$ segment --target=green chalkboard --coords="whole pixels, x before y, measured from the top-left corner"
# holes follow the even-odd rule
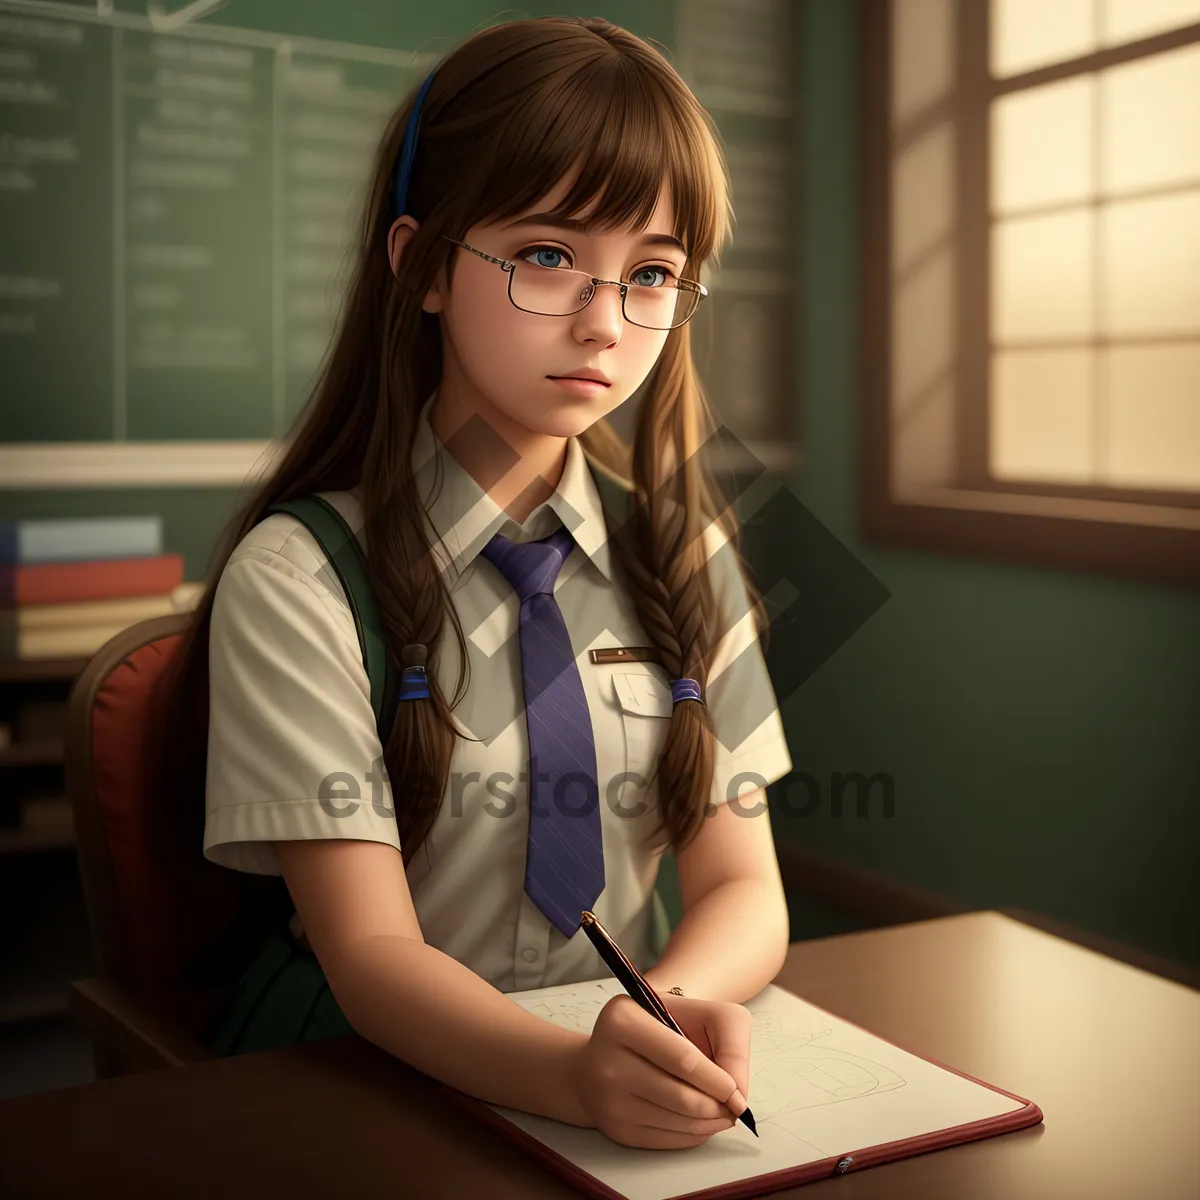
[[[401,96],[444,52],[475,29],[509,19],[568,11],[545,4],[504,11],[480,0],[438,0],[437,5],[366,0],[343,6],[322,0],[229,0],[182,24],[202,4],[0,2],[0,444],[69,442],[262,441],[284,434],[307,396],[334,327],[359,210],[378,139]],[[668,43],[674,4],[661,0],[587,7],[641,34]]]

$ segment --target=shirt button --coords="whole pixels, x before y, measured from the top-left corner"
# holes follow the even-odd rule
[[[537,960],[539,956],[539,953],[537,949],[530,947],[526,947],[521,953],[522,958],[527,962],[531,963]]]

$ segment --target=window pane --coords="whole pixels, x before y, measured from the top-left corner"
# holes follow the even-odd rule
[[[1107,373],[1110,471],[1104,482],[1119,486],[1141,486],[1200,489],[1200,342],[1191,345],[1115,348],[1100,357],[1100,368]]]
[[[997,77],[1005,77],[1093,51],[1097,45],[1093,24],[1093,0],[993,0],[991,7],[991,73]]]
[[[1200,326],[1200,189],[1193,193],[1113,203],[1101,211],[1102,281],[1102,331],[1112,334],[1146,334],[1195,333]]]
[[[1020,478],[1080,482],[1094,479],[1091,444],[1091,350],[996,352],[991,364],[990,441],[990,471],[998,479]]]
[[[994,211],[1002,213],[1013,209],[1064,201],[1082,201],[1093,193],[1093,160],[1091,130],[1095,92],[1094,78],[1090,76],[1002,96],[992,107],[992,202]]]
[[[1195,114],[1200,113],[1200,44],[1119,66],[1103,73],[1102,84],[1103,113],[1102,187],[1107,191],[1124,191],[1150,186],[1200,180],[1200,135],[1197,131]]]
[[[1089,336],[1092,331],[1092,258],[1090,242],[1093,217],[1091,210],[1077,211],[997,222],[993,227],[991,245],[992,273],[992,337],[997,343],[1017,339],[1042,339]]]
[[[1113,45],[1159,33],[1200,21],[1200,0],[1103,0],[1103,41],[1105,45]]]

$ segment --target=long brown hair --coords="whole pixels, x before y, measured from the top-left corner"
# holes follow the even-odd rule
[[[455,627],[462,665],[468,662],[463,634],[426,536],[411,459],[420,407],[440,381],[442,344],[438,317],[422,312],[421,300],[457,249],[440,235],[461,239],[475,223],[512,218],[543,198],[576,168],[579,174],[556,214],[575,217],[595,198],[595,226],[645,228],[665,181],[674,201],[675,233],[689,250],[685,276],[695,279],[729,236],[730,214],[726,165],[710,118],[659,50],[602,19],[540,18],[497,25],[469,38],[441,62],[420,113],[419,137],[406,208],[420,224],[394,277],[387,256],[387,236],[395,217],[394,172],[417,88],[394,114],[382,139],[361,225],[360,247],[338,328],[315,389],[276,467],[225,529],[196,612],[165,676],[171,782],[202,778],[207,734],[208,633],[214,592],[230,553],[273,503],[322,491],[360,487],[370,576],[391,659],[410,642],[428,646],[430,699],[401,702],[383,751],[405,864],[425,842],[445,792],[456,733],[434,671],[447,616]],[[580,437],[592,466],[633,494],[627,522],[605,508],[614,563],[671,678],[694,677],[704,691],[718,629],[703,532],[715,520],[741,563],[737,522],[702,463],[701,446],[717,428],[692,362],[689,325],[671,331],[646,383],[631,447],[602,419]],[[678,849],[700,830],[713,775],[714,737],[710,713],[700,702],[675,703],[658,768],[660,824]],[[746,588],[760,635],[767,632],[761,598],[747,577]],[[189,811],[203,815],[203,796]],[[461,671],[454,702],[464,693]]]

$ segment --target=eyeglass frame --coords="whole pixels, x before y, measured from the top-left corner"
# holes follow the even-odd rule
[[[701,301],[710,295],[707,287],[698,281],[676,277],[676,285],[685,285],[684,290],[699,294],[696,306],[684,321],[670,327],[645,326],[629,318],[625,308],[625,301],[630,287],[645,286],[616,281],[606,280],[591,276],[586,272],[571,268],[566,270],[585,276],[593,284],[593,292],[579,308],[564,314],[547,314],[535,313],[517,306],[511,295],[511,288],[517,261],[494,257],[466,243],[442,234],[443,238],[491,263],[500,266],[508,277],[507,294],[511,304],[520,311],[536,315],[559,316],[572,316],[584,310],[594,298],[600,285],[617,286],[620,290],[622,315],[624,320],[640,328],[666,332],[683,327],[696,315]]]

